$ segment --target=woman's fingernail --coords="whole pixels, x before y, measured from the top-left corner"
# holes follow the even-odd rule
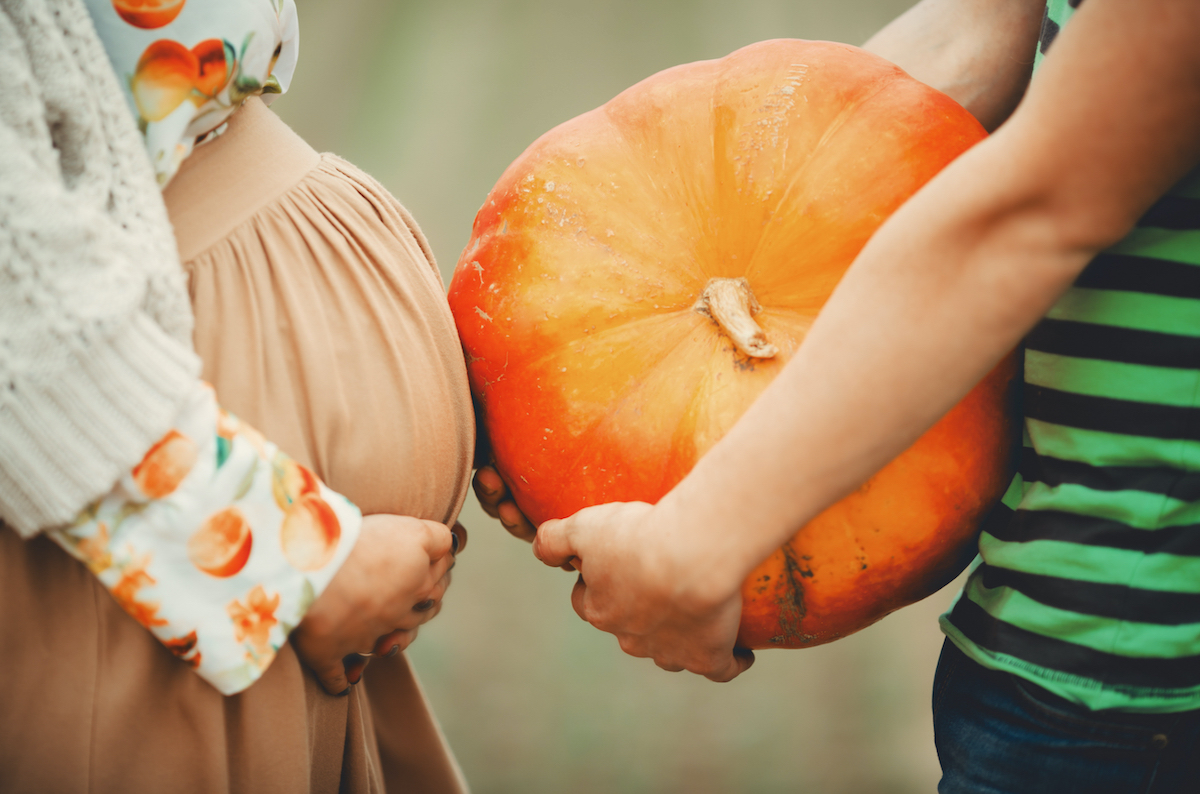
[[[335,695],[337,697],[342,697],[348,695],[351,690],[351,686],[347,686],[345,689]]]
[[[420,612],[425,612],[432,608],[436,603],[434,599],[430,598],[413,605],[413,611]]]
[[[400,646],[397,644],[392,647],[385,655],[388,659],[395,656],[400,652]]]
[[[355,677],[347,676],[347,681],[348,679],[352,687],[357,684],[361,681],[362,673],[361,670]]]

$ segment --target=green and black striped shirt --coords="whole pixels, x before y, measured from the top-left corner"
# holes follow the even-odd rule
[[[950,639],[980,664],[1019,675],[1069,700],[1091,708],[1149,712],[1173,712],[1200,708],[1200,169],[1159,200],[1124,240],[1097,256],[1025,341],[1024,444],[1019,470],[1001,504],[983,523],[979,558],[958,601],[941,622]],[[1035,67],[1080,0],[1049,0]]]

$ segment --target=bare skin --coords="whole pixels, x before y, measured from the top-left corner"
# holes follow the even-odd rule
[[[862,47],[899,65],[915,78],[944,92],[973,114],[990,133],[1013,113],[1029,82],[1044,9],[1043,0],[1013,0],[1004,4],[993,0],[924,0],[911,8],[866,42]]]
[[[456,552],[465,548],[466,532],[459,524],[452,530],[435,521],[390,515],[364,516],[359,538],[350,554],[321,596],[316,600],[289,638],[299,657],[317,676],[326,691],[339,696],[359,681],[369,659],[359,652],[386,655],[401,652],[415,639],[419,626],[437,615],[450,580]]]
[[[508,488],[495,468],[489,465],[485,465],[478,468],[473,479],[473,488],[483,510],[490,516],[499,520],[506,530],[516,538],[532,543],[536,530],[511,498]]]
[[[583,619],[616,636],[626,653],[652,658],[661,667],[728,681],[747,669],[752,659],[734,648],[743,577],[812,517],[863,482],[946,413],[1043,316],[1097,252],[1122,238],[1154,201],[1200,161],[1200,4],[1187,0],[1089,0],[1060,33],[1035,82],[1024,87],[1034,36],[1032,1],[978,0],[960,3],[926,0],[868,43],[914,74],[959,92],[979,118],[996,122],[1017,106],[995,134],[950,165],[890,218],[860,253],[788,366],[737,424],[659,504],[602,505],[538,527],[533,552],[547,565],[571,564],[582,573],[571,600]],[[995,35],[994,14],[1011,13],[1013,35]],[[941,46],[958,35],[970,38],[968,45]],[[501,513],[506,494],[491,503]]]

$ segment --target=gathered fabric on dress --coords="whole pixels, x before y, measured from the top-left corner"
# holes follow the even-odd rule
[[[474,422],[462,350],[430,247],[411,215],[376,181],[338,156],[316,153],[256,98],[248,100],[222,136],[197,148],[164,193],[186,271],[196,319],[195,345],[204,363],[203,377],[214,385],[224,406],[250,423],[369,514],[385,512],[453,523],[465,501],[472,465]],[[450,792],[466,787],[404,654],[391,659],[375,659],[349,698],[331,700],[307,674],[308,698],[346,711],[346,769],[357,772],[365,762],[380,763],[389,792]]]
[[[462,351],[430,248],[410,214],[377,182],[339,157],[315,152],[257,99],[251,99],[228,132],[196,150],[163,194],[176,232],[196,317],[195,345],[203,361],[203,378],[214,385],[224,407],[247,421],[353,501],[366,514],[383,512],[453,522],[465,499],[470,474],[474,424]]]

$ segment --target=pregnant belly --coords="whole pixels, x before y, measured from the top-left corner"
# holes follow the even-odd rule
[[[223,406],[251,424],[368,513],[388,512],[449,522],[458,516],[469,484],[475,426],[461,348],[428,247],[410,215],[375,181],[338,157],[315,154],[273,115],[247,132],[231,122],[230,131],[189,158],[164,195],[180,241],[198,239],[194,224],[204,223],[205,248],[197,252],[181,247],[195,314],[195,344],[204,364],[203,377],[212,384]],[[286,189],[272,197],[250,200],[240,187],[278,178],[290,168],[296,173]],[[263,152],[289,152],[295,156],[263,166]]]

